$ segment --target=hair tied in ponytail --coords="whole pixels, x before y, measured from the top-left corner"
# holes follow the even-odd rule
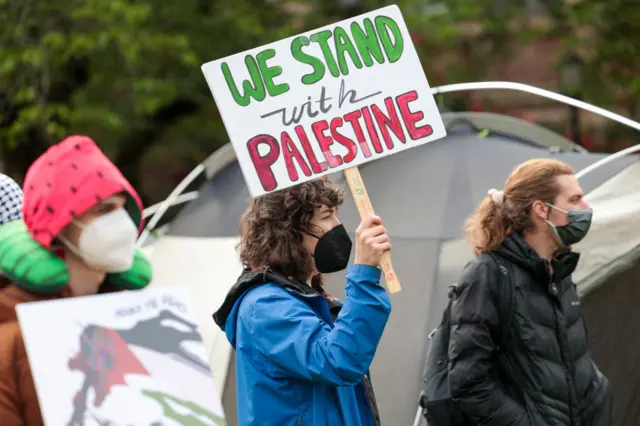
[[[498,206],[503,204],[504,198],[504,191],[493,188],[488,191],[488,194],[491,198],[494,204],[498,205]]]

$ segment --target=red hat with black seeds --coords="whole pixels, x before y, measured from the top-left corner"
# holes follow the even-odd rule
[[[32,164],[27,172],[23,187],[24,196],[23,205],[23,219],[32,237],[46,248],[51,248],[51,244],[62,229],[66,227],[76,216],[80,215],[107,198],[119,193],[127,193],[129,197],[126,208],[140,232],[144,225],[142,217],[143,206],[140,197],[116,166],[110,161],[90,137],[74,135],[51,147]]]

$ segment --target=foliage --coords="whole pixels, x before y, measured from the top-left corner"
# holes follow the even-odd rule
[[[587,52],[588,81],[585,86],[588,91],[608,94],[611,103],[615,102],[615,97],[621,97],[630,116],[640,119],[640,4],[633,0],[609,0],[602,2],[595,0],[582,0],[573,10],[576,22],[583,27],[591,28],[594,36],[589,40],[582,38],[577,38],[576,43],[592,47]]]
[[[531,32],[520,26],[514,35],[514,22],[522,15],[525,8],[525,0],[477,0],[472,2],[464,0],[430,0],[426,1],[402,0],[401,6],[408,24],[419,43],[419,50],[423,57],[430,58],[428,62],[423,62],[428,75],[439,75],[433,64],[439,61],[446,63],[438,83],[481,80],[486,74],[489,66],[497,61],[508,57],[519,44],[519,38],[530,36]]]
[[[32,160],[51,144],[72,133],[90,134],[125,170],[125,174],[134,181],[137,162],[165,128],[186,117],[200,129],[199,141],[211,151],[226,141],[223,129],[200,69],[202,63],[280,38],[288,34],[286,15],[257,0],[184,0],[180,2],[163,2],[151,0],[70,0],[65,3],[40,0],[11,1],[0,0],[0,128],[0,151],[6,169],[19,177]]]
[[[94,137],[136,185],[141,165],[175,158],[190,166],[228,140],[199,66],[203,63],[384,6],[385,0],[311,0],[294,2],[285,0],[184,0],[179,3],[155,0],[69,0],[65,3],[40,0],[0,0],[0,154],[6,170],[19,179],[33,159],[51,144],[71,133],[83,133]],[[580,0],[574,7],[552,0],[537,0],[546,12],[552,25],[536,27],[523,18],[533,0],[397,0],[411,31],[431,85],[467,80],[482,80],[487,74],[489,65],[509,56],[524,43],[530,43],[541,37],[556,37],[569,49],[581,48],[586,61],[586,96],[603,105],[623,98],[630,114],[637,114],[640,95],[640,8],[635,0]],[[580,31],[589,28],[586,38]]]
[[[557,1],[553,0],[479,0],[471,2],[464,0],[400,0],[407,22],[421,42],[421,52],[424,57],[441,59],[454,52],[455,60],[450,61],[442,73],[432,69],[432,61],[423,62],[428,76],[442,76],[437,83],[481,80],[487,76],[489,65],[513,55],[514,50],[543,38],[552,38],[557,41],[559,49],[567,54],[576,52],[583,60],[584,82],[580,91],[584,98],[601,106],[623,108],[629,116],[640,118],[640,3],[633,0],[613,0],[604,2],[599,0]]]

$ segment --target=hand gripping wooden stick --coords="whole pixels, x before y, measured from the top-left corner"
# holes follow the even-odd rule
[[[374,211],[358,168],[354,167],[343,170],[344,174],[361,217],[362,218],[368,215],[374,215]],[[395,293],[401,291],[401,286],[393,268],[390,252],[383,253],[380,263],[380,266],[383,272],[389,293]]]

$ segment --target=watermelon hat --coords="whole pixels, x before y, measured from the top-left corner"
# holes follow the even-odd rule
[[[51,147],[32,164],[26,174],[23,189],[24,194],[22,219],[0,227],[0,271],[27,290],[39,293],[50,293],[63,290],[69,277],[65,262],[52,249],[52,245],[61,231],[77,217],[104,200],[116,194],[123,193],[129,195],[125,208],[141,232],[144,226],[142,201],[137,193],[115,165],[111,162],[92,139],[86,136],[71,136]],[[147,285],[151,278],[151,265],[142,252],[137,248],[133,267],[128,271],[107,275],[107,279],[121,289],[138,289]]]

